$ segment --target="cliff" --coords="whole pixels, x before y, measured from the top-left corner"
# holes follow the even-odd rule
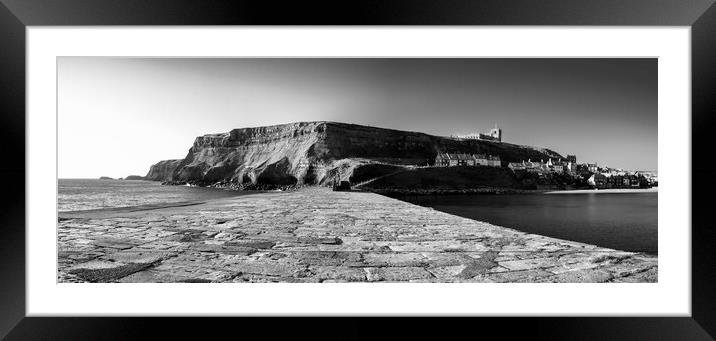
[[[172,181],[174,172],[183,159],[175,159],[173,160],[164,160],[157,163],[151,166],[149,171],[144,178],[145,180],[160,181]]]
[[[349,180],[356,173],[369,174],[377,176],[388,174],[405,165],[425,165],[436,157],[438,152],[465,153],[481,153],[500,156],[506,162],[534,159],[561,158],[559,154],[550,150],[504,143],[476,140],[459,140],[420,133],[333,122],[302,122],[271,126],[235,129],[227,133],[205,135],[196,138],[186,157],[181,160],[165,160],[152,166],[145,179],[181,183],[190,183],[200,185],[215,185],[220,184],[234,186],[263,185],[326,184],[334,179]],[[367,165],[372,169],[368,172],[359,170]]]

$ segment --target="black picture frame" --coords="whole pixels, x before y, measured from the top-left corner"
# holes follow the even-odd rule
[[[716,7],[713,0],[492,0],[488,1],[454,0],[430,1],[426,0],[307,1],[278,4],[265,1],[113,0],[0,0],[0,126],[3,130],[0,137],[4,160],[0,163],[5,203],[0,213],[0,335],[10,339],[90,339],[94,340],[147,338],[158,331],[163,339],[200,336],[204,339],[222,336],[275,338],[301,336],[362,339],[377,336],[455,338],[463,334],[479,336],[495,330],[501,338],[605,340],[713,340],[716,336],[716,250],[716,230],[710,227],[708,196],[713,192],[715,171],[708,160],[716,106],[712,98],[716,97]],[[253,318],[231,318],[25,317],[25,182],[29,180],[25,174],[25,37],[26,27],[50,25],[503,25],[602,25],[691,26],[692,79],[692,158],[691,179],[711,179],[692,187],[692,316],[668,317],[484,317],[418,320],[398,318],[380,319],[373,317],[342,317],[318,321],[311,318],[286,318],[257,321]]]

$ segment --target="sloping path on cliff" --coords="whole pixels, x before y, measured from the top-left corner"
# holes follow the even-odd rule
[[[655,282],[657,278],[657,257],[650,256],[529,234],[452,215],[367,192],[334,192],[327,188],[313,188],[290,192],[257,194],[217,200],[198,205],[131,212],[98,213],[93,216],[69,217],[59,222],[59,282],[352,282],[356,281],[465,282]]]
[[[411,171],[414,169],[405,167],[407,168],[403,169],[402,169],[386,174],[367,180],[353,185],[353,187],[360,188],[360,187],[371,183],[380,179],[400,173],[405,172]]]

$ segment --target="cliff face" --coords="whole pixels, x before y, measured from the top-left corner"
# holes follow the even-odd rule
[[[151,166],[149,171],[144,178],[145,180],[160,181],[173,181],[173,173],[181,162],[184,160],[180,159],[175,159],[173,160],[164,160],[157,163]]]
[[[532,159],[558,158],[562,156],[552,151],[510,144],[476,140],[462,141],[419,133],[332,122],[301,122],[282,125],[236,129],[227,133],[204,135],[197,138],[184,159],[162,161],[152,166],[146,178],[152,180],[192,183],[202,185],[209,185],[217,183],[283,185],[298,184],[324,184],[334,179],[347,180],[356,170],[365,165],[378,163],[394,165],[425,164],[440,152],[464,153],[482,153],[500,156],[505,162]]]

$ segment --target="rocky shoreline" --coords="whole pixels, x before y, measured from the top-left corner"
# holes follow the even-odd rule
[[[398,188],[384,187],[382,188],[355,186],[352,191],[359,191],[370,192],[390,197],[411,196],[450,195],[500,194],[537,194],[548,193],[569,192],[576,191],[571,189],[567,190],[545,189],[522,189],[498,187],[458,188],[445,187],[423,188]],[[161,185],[180,186],[191,186],[211,188],[241,191],[292,191],[307,188],[327,188],[330,186],[308,185],[300,185],[296,184],[290,185],[266,184],[240,184],[228,182],[222,182],[207,184],[196,182],[190,182],[164,181]]]
[[[546,192],[551,190],[531,190],[507,188],[465,188],[461,189],[455,188],[418,188],[414,189],[398,188],[368,188],[367,191],[391,197],[410,196],[450,195],[464,195],[487,194],[537,194]]]
[[[466,195],[483,194],[539,194],[547,192],[555,192],[555,189],[537,189],[535,190],[493,187],[469,188],[445,188],[441,187],[433,188],[374,188],[372,187],[364,188],[360,186],[355,186],[352,191],[359,191],[370,192],[390,197],[411,196],[446,195],[451,195],[462,194]],[[208,184],[165,181],[161,185],[180,186],[191,186],[211,188],[241,191],[293,191],[308,188],[326,188],[329,186],[307,185],[247,184],[239,184],[227,182]]]
[[[446,187],[418,188],[354,186],[352,191],[359,191],[370,192],[390,197],[413,196],[452,195],[501,194],[556,194],[563,193],[567,194],[578,193],[608,193],[655,192],[656,190],[650,189],[628,190],[630,189],[618,190],[599,190],[578,188],[562,189],[547,188],[543,189],[524,189],[500,187],[480,187],[474,188]],[[241,191],[291,191],[300,190],[306,188],[326,188],[330,186],[298,184],[287,185],[273,184],[239,184],[226,181],[214,183],[163,181],[161,185],[178,186],[191,186],[211,188]]]
[[[268,192],[209,201],[200,204],[133,211],[102,210],[79,213],[61,213],[58,225],[58,282],[395,282],[656,282],[658,278],[657,256],[616,250],[526,233],[448,214],[369,192],[337,192],[324,187],[311,187],[279,193]]]
[[[275,190],[283,191],[296,190],[309,186],[294,184],[289,185],[273,184],[254,184],[250,183],[244,184],[239,184],[226,181],[226,182],[209,183],[197,182],[162,181],[161,185],[180,186],[191,186],[212,188],[242,191],[277,191]]]

